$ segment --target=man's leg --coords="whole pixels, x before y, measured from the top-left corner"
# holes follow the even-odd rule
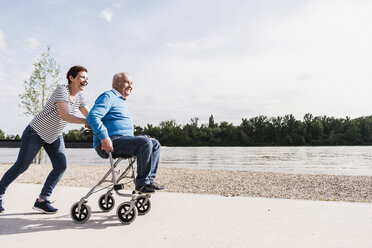
[[[158,170],[159,164],[160,154],[160,150],[161,146],[158,140],[151,138],[151,140],[153,144],[153,149],[151,163],[152,161],[150,175],[149,174],[149,179],[151,183],[154,183],[155,178]]]
[[[148,138],[144,136],[116,136],[112,138],[114,149],[113,154],[124,154],[137,157],[137,175],[135,183],[137,189],[145,185],[149,185],[151,182],[149,178],[150,173],[152,164],[152,158],[153,142]]]

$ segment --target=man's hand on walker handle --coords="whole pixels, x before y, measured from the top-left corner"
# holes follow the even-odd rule
[[[114,151],[113,144],[110,138],[108,137],[102,140],[101,141],[101,149],[106,151],[107,153],[112,152]]]

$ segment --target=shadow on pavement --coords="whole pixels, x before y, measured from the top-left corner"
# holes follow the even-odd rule
[[[93,210],[91,218],[84,224],[78,224],[73,222],[70,215],[56,216],[42,214],[38,213],[30,212],[29,213],[3,214],[0,215],[0,235],[18,234],[40,232],[47,231],[62,230],[71,229],[75,230],[84,229],[95,229],[99,230],[101,229],[105,229],[109,227],[121,226],[125,227],[125,225],[122,225],[114,214],[108,216],[106,215],[102,216],[96,215],[104,212],[94,212]]]

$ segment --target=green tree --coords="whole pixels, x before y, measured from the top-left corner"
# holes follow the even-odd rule
[[[215,123],[213,113],[209,118],[209,122],[208,126],[209,128],[213,128],[217,126]]]
[[[20,136],[18,134],[16,135],[8,135],[4,138],[7,140],[20,140]]]
[[[0,139],[5,139],[5,134],[0,128]]]
[[[34,116],[38,114],[42,109],[49,98],[55,89],[59,84],[60,67],[52,56],[50,46],[48,46],[46,50],[41,52],[40,57],[35,61],[33,65],[34,69],[29,79],[24,82],[24,93],[20,94],[19,96],[21,100],[20,107],[24,109],[23,114],[27,116]],[[43,150],[40,151],[37,157],[37,162],[40,163],[42,159],[43,155]]]
[[[63,133],[64,140],[68,142],[77,142],[88,141],[92,141],[93,139],[93,134],[91,133],[84,133],[85,128],[83,127],[78,130],[78,129],[69,130],[68,133]]]
[[[167,121],[163,121],[159,124],[160,128],[160,134],[159,141],[165,145],[178,145],[179,142],[182,137],[181,133],[181,129],[180,125],[177,125],[175,120],[169,120]]]
[[[30,116],[34,116],[38,114],[42,109],[49,98],[55,89],[59,84],[60,66],[56,63],[55,59],[51,56],[51,48],[48,46],[46,50],[41,52],[41,56],[37,59],[33,65],[34,69],[29,79],[24,82],[24,93],[19,95],[21,102],[20,106],[25,110],[23,115]]]
[[[304,127],[302,122],[298,120],[296,120],[294,116],[291,114],[283,116],[283,125],[282,130],[283,138],[282,145],[304,145],[306,140],[302,137],[304,137],[306,133],[306,129]]]
[[[313,115],[309,113],[306,113],[304,117],[304,121],[303,123],[306,131],[305,138],[306,143],[311,144],[309,145],[315,144],[322,143],[323,130],[322,117],[313,117]]]
[[[199,118],[197,117],[193,118],[191,118],[191,125],[195,126],[193,127],[198,127],[198,124]]]
[[[269,124],[268,119],[266,116],[261,115],[249,119],[249,123],[250,121],[252,128],[253,126],[253,137],[255,144],[260,145],[264,145],[268,143],[267,134]]]
[[[346,119],[344,123],[344,136],[343,141],[344,139],[344,145],[357,145],[361,144],[362,137],[360,131],[359,127],[358,127],[356,119],[353,119],[353,120],[348,117],[346,117]]]
[[[278,116],[279,117],[271,117],[269,121],[270,121],[271,126],[269,134],[273,144],[278,145],[276,144],[280,144],[281,140],[281,135],[283,123],[282,117]]]

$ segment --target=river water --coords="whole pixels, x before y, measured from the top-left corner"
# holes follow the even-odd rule
[[[292,173],[315,174],[346,175],[361,175],[372,176],[372,146],[335,146],[331,147],[162,147],[160,166],[178,168],[212,169],[229,170],[264,171],[275,172]],[[108,160],[102,159],[97,155],[93,149],[66,149],[68,164],[85,165],[108,165]],[[0,148],[0,163],[13,163],[17,156],[19,148]],[[51,163],[47,157],[42,163]]]

